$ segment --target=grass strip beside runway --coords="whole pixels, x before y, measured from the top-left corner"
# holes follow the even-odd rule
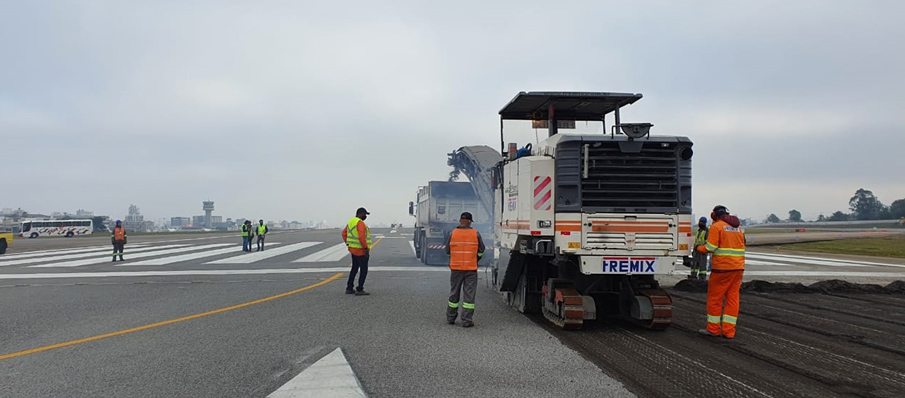
[[[901,235],[883,237],[848,239],[829,241],[795,243],[764,247],[774,249],[778,252],[787,251],[858,255],[899,258],[905,258],[905,236]]]

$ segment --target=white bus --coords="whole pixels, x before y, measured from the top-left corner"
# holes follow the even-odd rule
[[[93,234],[93,223],[90,219],[87,220],[35,220],[22,222],[19,237],[37,238],[43,236],[57,236],[70,237]]]

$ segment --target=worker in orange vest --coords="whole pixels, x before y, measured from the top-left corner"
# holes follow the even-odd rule
[[[460,215],[460,224],[449,235],[446,246],[446,252],[450,257],[449,265],[451,270],[450,282],[451,288],[447,311],[447,324],[454,324],[459,312],[460,302],[460,291],[463,295],[461,305],[463,309],[461,318],[463,327],[467,328],[474,326],[473,318],[477,281],[478,262],[485,250],[485,246],[479,232],[471,227],[473,220],[472,213],[465,212]]]
[[[116,262],[116,257],[119,256],[120,261],[124,261],[123,256],[124,246],[127,242],[127,238],[126,231],[121,222],[123,221],[117,220],[111,237],[111,241],[113,245],[113,261],[111,262]]]
[[[698,252],[703,253],[712,252],[711,264],[712,268],[708,287],[707,308],[707,327],[698,331],[704,335],[713,337],[720,336],[730,339],[734,338],[736,334],[736,324],[739,311],[739,294],[745,263],[745,238],[743,233],[740,229],[740,220],[735,216],[730,215],[728,210],[725,206],[719,205],[712,210],[711,217],[714,221],[709,230],[706,244],[697,248]]]

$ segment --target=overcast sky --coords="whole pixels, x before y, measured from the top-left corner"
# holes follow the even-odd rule
[[[326,220],[334,226],[345,222],[359,205],[369,208],[373,222],[412,221],[406,210],[419,184],[447,177],[446,153],[464,145],[499,145],[498,110],[520,91],[603,91],[643,93],[644,99],[624,111],[622,120],[654,122],[653,134],[689,136],[694,142],[694,209],[704,215],[718,202],[740,216],[762,219],[772,212],[786,219],[789,209],[798,208],[806,219],[844,209],[857,188],[871,189],[886,205],[905,196],[905,50],[904,3],[895,1],[565,1],[349,2],[257,1],[96,1],[46,2],[0,0],[0,152],[2,161],[0,205],[43,213],[84,209],[122,219],[131,203],[139,206],[147,219],[201,214],[201,200],[215,200],[217,216],[275,220]],[[534,132],[514,125],[511,141],[534,142]]]

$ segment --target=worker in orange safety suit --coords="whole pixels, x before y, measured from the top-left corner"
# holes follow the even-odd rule
[[[711,264],[712,268],[708,286],[707,309],[707,327],[698,332],[704,335],[714,337],[720,336],[730,339],[734,338],[736,333],[736,324],[739,311],[739,294],[745,263],[745,238],[743,233],[740,229],[740,220],[735,216],[730,215],[728,210],[725,206],[719,205],[712,210],[711,217],[714,221],[709,230],[706,244],[697,248],[698,252],[703,253],[712,252]]]
[[[471,226],[474,218],[470,212],[463,212],[460,216],[460,225],[451,231],[446,243],[446,253],[450,256],[449,265],[451,271],[450,278],[451,289],[447,309],[447,323],[453,326],[458,315],[461,301],[462,314],[461,318],[463,327],[468,328],[474,326],[473,318],[478,275],[477,276],[478,263],[485,250],[485,246],[479,232]]]

